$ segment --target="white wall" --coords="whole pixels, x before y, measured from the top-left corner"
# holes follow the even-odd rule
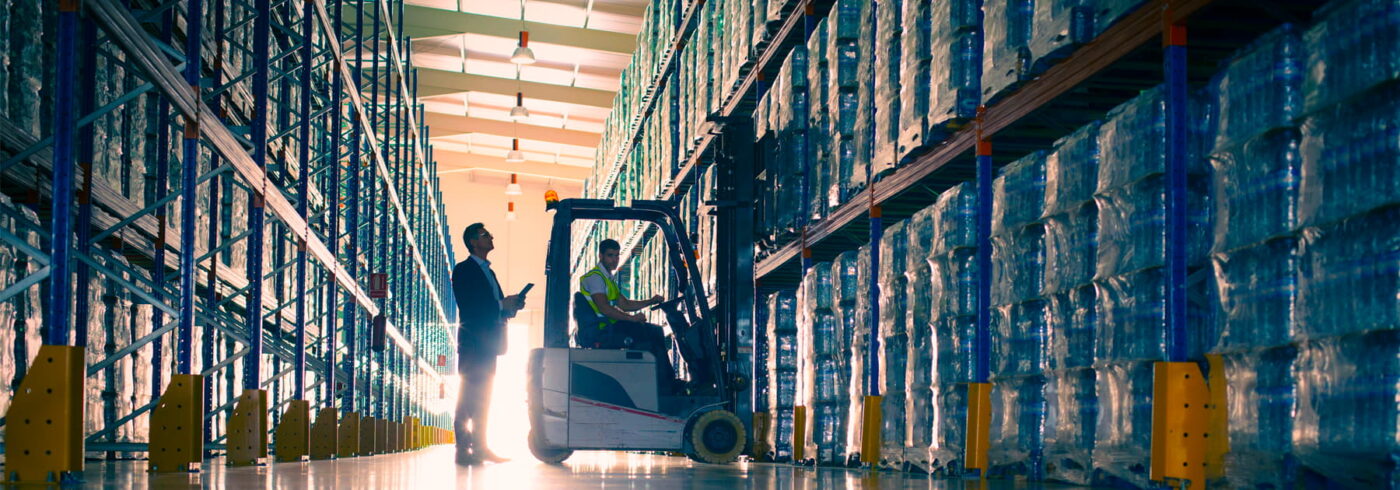
[[[526,308],[511,323],[529,324],[531,346],[542,345],[544,285],[544,265],[553,212],[546,212],[543,196],[545,191],[552,188],[564,199],[580,197],[582,188],[579,182],[555,181],[551,184],[542,179],[521,177],[522,195],[508,196],[503,193],[509,180],[507,175],[490,172],[446,173],[440,176],[448,222],[456,260],[465,260],[469,254],[461,237],[466,226],[480,221],[495,238],[495,249],[489,256],[505,295],[515,294],[529,282],[536,286],[527,297]],[[516,221],[506,222],[507,202],[515,201]]]

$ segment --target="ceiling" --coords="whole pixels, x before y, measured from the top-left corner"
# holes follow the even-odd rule
[[[579,180],[588,175],[621,73],[630,61],[647,0],[529,0],[523,4],[507,0],[406,0],[404,36],[412,40],[413,62],[418,71],[418,94],[426,110],[425,122],[430,128],[440,173],[456,173],[470,171],[512,172],[516,166],[529,167],[531,176]],[[517,66],[509,61],[521,29],[530,31],[529,45],[536,57],[536,64]],[[517,91],[522,92],[531,117],[517,124],[508,117]],[[528,165],[511,164],[504,161],[513,137],[518,137]]]

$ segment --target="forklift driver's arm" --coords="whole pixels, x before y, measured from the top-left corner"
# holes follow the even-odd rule
[[[594,304],[600,313],[607,317],[617,321],[640,322],[646,321],[639,315],[630,315],[621,310],[609,303],[607,299],[607,295],[602,293],[593,293],[591,296]],[[620,305],[625,300],[619,299]]]
[[[662,298],[660,296],[656,296],[646,301],[637,301],[631,300],[625,297],[620,297],[617,302],[617,306],[624,311],[629,312],[636,311],[662,302]]]

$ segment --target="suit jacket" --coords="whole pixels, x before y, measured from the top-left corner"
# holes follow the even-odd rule
[[[455,266],[452,273],[452,280],[454,295],[457,303],[460,328],[458,334],[459,356],[466,360],[485,360],[505,353],[507,346],[504,333],[506,317],[500,305],[501,294],[494,292],[487,278],[487,272],[473,259],[469,257]]]

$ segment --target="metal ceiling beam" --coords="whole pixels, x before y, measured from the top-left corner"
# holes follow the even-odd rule
[[[438,170],[439,175],[477,171],[486,171],[500,173],[517,173],[581,181],[591,174],[591,168],[535,161],[513,163],[505,162],[502,158],[461,152],[438,148],[434,156],[439,165]]]
[[[516,38],[523,24],[519,20],[412,5],[404,5],[405,37],[416,38],[469,33],[497,37]],[[530,34],[531,42],[562,45],[613,53],[631,55],[636,47],[635,35],[592,29],[588,29],[525,21],[524,27]]]
[[[477,133],[564,144],[583,147],[595,147],[599,144],[601,136],[597,133],[525,124],[515,124],[511,122],[430,112],[426,112],[424,121],[431,129],[433,138]]]
[[[524,92],[528,99],[537,99],[592,107],[611,108],[614,95],[611,91],[574,87],[454,72],[421,67],[415,67],[418,74],[418,96],[422,98],[468,92],[481,92],[514,96],[518,92]]]

